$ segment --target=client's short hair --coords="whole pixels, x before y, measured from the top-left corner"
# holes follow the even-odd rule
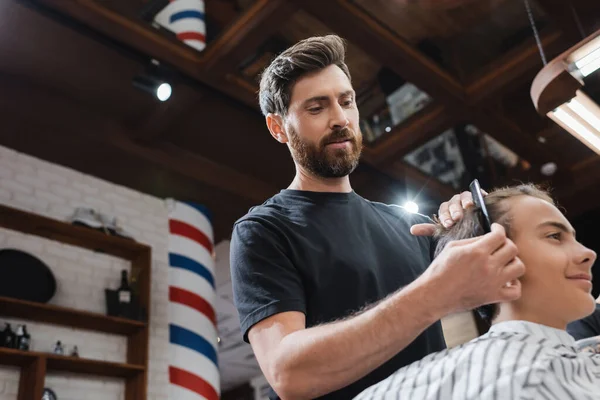
[[[490,217],[491,221],[500,224],[505,228],[507,236],[511,239],[511,216],[509,207],[504,200],[520,196],[530,196],[544,200],[555,206],[555,202],[547,191],[536,185],[532,184],[522,184],[520,185],[495,189],[483,198]],[[480,222],[480,218],[481,212],[473,206],[464,212],[464,217],[449,229],[445,228],[436,217],[436,230],[435,237],[437,241],[434,257],[437,257],[449,242],[479,236],[484,234],[484,230]],[[489,304],[477,308],[477,312],[485,324],[489,326],[498,313],[499,309],[497,304]]]

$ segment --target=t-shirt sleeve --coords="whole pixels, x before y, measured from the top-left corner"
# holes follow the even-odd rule
[[[596,304],[596,308],[594,312],[589,316],[571,323],[567,327],[567,332],[577,340],[588,338],[600,335],[600,304]]]
[[[239,314],[241,328],[244,341],[248,342],[248,332],[252,326],[264,319],[279,313],[290,311],[306,312],[304,289],[300,275],[286,251],[286,240],[283,234],[267,223],[254,220],[244,220],[235,225],[232,236],[230,251],[230,263],[234,302]]]

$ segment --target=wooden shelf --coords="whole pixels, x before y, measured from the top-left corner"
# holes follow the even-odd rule
[[[139,256],[149,251],[149,246],[131,240],[104,234],[92,229],[73,225],[68,223],[27,212],[3,205],[0,205],[0,226],[9,229],[50,239],[104,253],[130,260],[134,260]]]
[[[127,363],[117,363],[55,355],[50,353],[25,352],[12,349],[0,348],[0,364],[21,367],[18,399],[41,399],[47,371],[56,371],[126,378],[125,400],[144,400],[147,396],[149,329],[148,323],[52,305],[20,300],[0,296],[0,316],[12,317],[76,328],[127,336]],[[91,250],[108,254],[131,261],[132,271],[137,271],[138,279],[140,304],[150,316],[150,306],[151,266],[152,254],[151,247],[131,240],[108,235],[95,230],[63,222],[2,205],[0,205],[0,227],[50,239]]]
[[[0,365],[9,366],[14,366],[21,367],[26,366],[34,361],[37,357],[35,353],[26,352],[14,349],[0,347]]]
[[[0,296],[0,315],[4,316],[54,324],[59,325],[114,334],[131,335],[148,326],[145,322],[138,321],[95,313],[62,307],[53,305],[20,300]]]
[[[47,358],[47,371],[55,371],[77,373],[109,377],[121,377],[125,378],[133,376],[145,371],[145,367],[141,365],[135,365],[102,361],[82,358],[63,356],[52,354],[44,354]]]
[[[145,371],[145,367],[141,365],[135,365],[102,361],[82,358],[56,355],[51,353],[47,353],[24,351],[14,349],[0,348],[0,365],[25,366],[40,358],[46,360],[46,370],[50,372],[67,372],[81,374],[87,374],[108,377],[129,378]]]

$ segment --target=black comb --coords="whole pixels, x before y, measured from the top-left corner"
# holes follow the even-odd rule
[[[480,210],[482,215],[480,222],[483,228],[485,233],[491,232],[491,222],[484,200],[480,185],[477,179],[474,179],[469,186],[472,197],[475,204],[476,208]]]

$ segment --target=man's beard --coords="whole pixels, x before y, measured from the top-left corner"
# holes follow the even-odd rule
[[[321,140],[318,144],[314,144],[303,141],[293,129],[290,129],[288,134],[291,149],[294,160],[301,166],[313,174],[323,178],[339,178],[349,175],[357,167],[362,149],[362,136],[359,132],[358,136],[351,128],[344,128],[332,132]],[[326,148],[327,144],[344,139],[349,139],[349,148]]]

